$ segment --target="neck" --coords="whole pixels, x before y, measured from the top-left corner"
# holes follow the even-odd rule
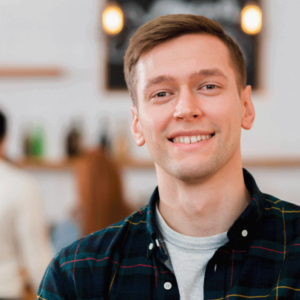
[[[199,182],[194,184],[187,184],[175,178],[156,165],[160,198],[159,205],[159,210],[166,223],[174,230],[182,234],[190,236],[201,237],[216,235],[227,231],[234,222],[245,209],[250,201],[250,195],[245,186],[244,182],[241,159],[238,156],[236,160],[230,162],[207,179],[203,179]]]

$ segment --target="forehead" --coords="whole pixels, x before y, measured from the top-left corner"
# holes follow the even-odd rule
[[[145,85],[147,80],[154,76],[168,75],[178,77],[178,79],[182,79],[186,76],[190,76],[191,73],[199,72],[202,69],[219,69],[229,77],[233,76],[233,80],[235,80],[235,76],[231,62],[228,48],[220,39],[214,36],[206,34],[188,34],[170,40],[156,46],[150,50],[142,54],[136,66],[136,86],[138,90],[141,85]]]

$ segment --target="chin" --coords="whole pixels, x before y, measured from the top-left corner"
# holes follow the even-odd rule
[[[211,165],[212,164],[207,165],[207,164],[204,165],[200,163],[197,164],[197,163],[192,166],[184,166],[180,165],[174,166],[167,171],[170,175],[184,182],[188,183],[192,183],[201,181],[209,177],[217,171],[217,166]],[[165,168],[166,171],[169,168]]]
[[[161,155],[153,156],[153,159],[162,171],[170,176],[186,183],[198,183],[207,180],[213,176],[230,162],[235,154],[236,150],[232,146],[232,151],[225,149],[214,155],[207,156],[203,156],[191,157],[187,159],[180,160],[176,159],[170,159],[170,157],[166,155]]]

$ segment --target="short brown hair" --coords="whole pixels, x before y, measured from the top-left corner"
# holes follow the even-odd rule
[[[220,24],[205,17],[186,14],[179,14],[177,15],[167,15],[159,17],[148,22],[141,26],[135,33],[130,40],[130,42],[125,54],[124,61],[124,70],[126,83],[134,104],[137,104],[137,97],[135,87],[136,82],[135,73],[135,67],[142,54],[147,51],[164,42],[186,34],[195,34],[200,33],[212,35],[218,37],[227,47],[229,51],[231,60],[236,73],[237,84],[240,89],[245,87],[247,78],[245,62],[243,54],[239,46],[230,36],[226,34]]]

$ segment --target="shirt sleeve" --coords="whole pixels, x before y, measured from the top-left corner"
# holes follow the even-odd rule
[[[25,268],[35,292],[36,292],[46,269],[54,254],[53,251],[49,236],[47,232],[46,222],[44,217],[41,196],[37,185],[33,179],[29,177],[16,183],[16,200],[17,204],[16,208],[17,210],[15,223],[16,225],[16,241],[19,254],[21,258],[22,264]]]
[[[62,276],[61,269],[59,265],[59,253],[51,262],[46,270],[38,290],[37,299],[48,300],[58,300],[77,299],[76,294],[75,296],[74,291],[67,287],[64,277]]]

